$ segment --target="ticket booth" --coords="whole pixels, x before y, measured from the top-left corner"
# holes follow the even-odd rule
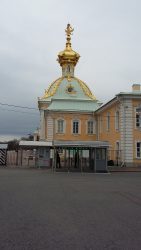
[[[20,141],[20,145],[21,149],[25,149],[29,148],[32,149],[36,149],[36,156],[35,167],[42,168],[52,168],[53,171],[72,172],[107,172],[107,150],[109,146],[107,142],[98,141],[90,142],[81,141],[77,142],[73,141],[55,141],[51,142],[37,141]]]
[[[78,141],[80,142],[64,141],[66,142],[58,141],[54,141],[54,154],[53,152],[54,158],[54,163],[52,166],[54,170],[60,172],[58,171],[85,172],[107,172],[107,152],[108,146],[109,146],[107,142],[101,142],[97,141],[91,142],[84,142]]]
[[[52,145],[52,142],[38,141],[22,141],[22,139],[19,143],[20,149],[22,151],[28,150],[29,149],[33,151],[33,155],[35,159],[35,163],[34,166],[38,168],[50,168],[52,163],[51,160],[50,154]],[[21,165],[23,165],[23,161],[22,156],[23,158],[23,154],[21,151]]]

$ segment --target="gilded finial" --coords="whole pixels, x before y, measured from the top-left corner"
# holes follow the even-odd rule
[[[74,31],[74,27],[73,29],[69,23],[68,22],[67,27],[65,30],[66,34],[67,38],[66,36],[67,41],[66,44],[66,48],[71,47],[71,41],[70,43],[71,39],[71,35],[74,34],[72,32]]]
[[[67,29],[66,27],[65,31],[68,37],[69,35],[70,37],[71,33],[74,31],[74,27],[73,29],[70,24],[67,24]]]
[[[68,22],[66,29],[65,28],[66,38],[66,48],[58,54],[58,61],[60,65],[62,68],[63,76],[68,74],[72,76],[73,76],[74,72],[74,67],[77,63],[79,59],[80,55],[72,49],[71,44],[71,36],[74,30],[74,27],[73,29],[69,23]]]

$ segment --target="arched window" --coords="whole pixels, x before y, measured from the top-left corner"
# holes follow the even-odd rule
[[[57,119],[57,133],[64,133],[64,120],[63,119],[59,119],[58,121]]]

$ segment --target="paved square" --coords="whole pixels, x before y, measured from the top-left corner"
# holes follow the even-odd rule
[[[38,250],[71,249],[102,250],[108,249],[112,250],[141,249],[141,173],[121,173],[105,174],[57,173],[53,174],[43,170],[34,170],[0,169],[0,250]]]

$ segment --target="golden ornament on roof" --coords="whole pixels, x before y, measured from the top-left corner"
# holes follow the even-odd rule
[[[77,63],[79,59],[80,55],[71,48],[71,38],[72,32],[75,30],[70,26],[72,25],[68,24],[66,30],[65,28],[66,36],[66,46],[65,50],[61,51],[58,55],[58,62],[60,63],[60,67],[61,66],[65,65],[70,64],[75,66]]]
[[[65,31],[67,35],[68,36],[72,35],[70,34],[74,31],[74,27],[73,29],[70,24],[68,24],[66,29],[65,30]]]

